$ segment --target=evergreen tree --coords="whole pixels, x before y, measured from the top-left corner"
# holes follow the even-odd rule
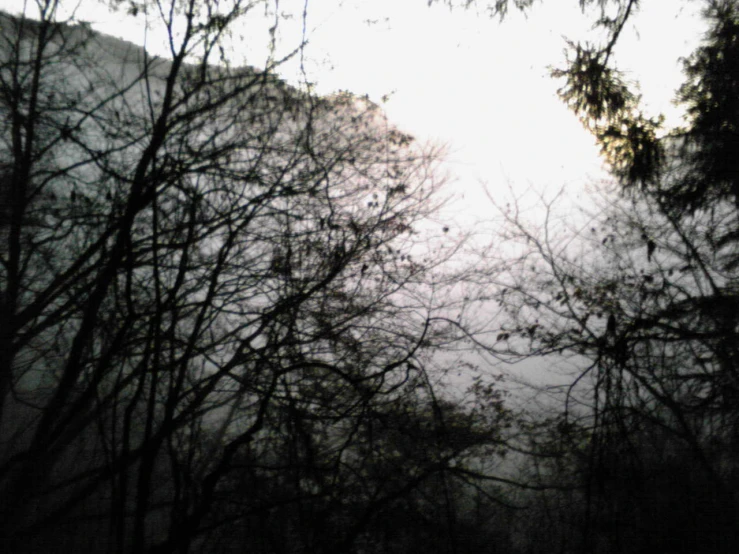
[[[555,226],[551,211],[544,230],[525,220],[515,205],[506,210],[508,237],[519,242],[525,255],[489,273],[508,318],[491,351],[520,358],[536,355],[565,356],[577,370],[563,393],[563,408],[554,430],[562,450],[576,449],[569,473],[580,481],[580,499],[570,504],[580,532],[562,551],[615,552],[732,552],[737,550],[739,419],[739,330],[739,241],[738,163],[739,87],[739,3],[727,0],[707,0],[704,13],[709,29],[700,47],[684,63],[686,81],[677,94],[689,117],[685,128],[664,131],[662,118],[645,117],[638,97],[614,65],[614,52],[622,29],[639,5],[638,1],[598,2],[601,15],[596,24],[605,29],[607,39],[601,46],[569,42],[569,64],[553,74],[564,81],[559,94],[597,139],[614,178],[614,188],[601,185],[600,202],[577,231]],[[543,463],[543,476],[562,481],[562,473]]]

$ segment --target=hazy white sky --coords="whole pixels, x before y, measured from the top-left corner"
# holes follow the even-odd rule
[[[342,89],[365,95],[378,102],[386,95],[390,97],[383,105],[391,121],[417,137],[447,144],[450,151],[448,169],[453,175],[455,193],[466,196],[463,210],[478,211],[486,206],[481,183],[494,190],[512,183],[516,188],[539,187],[556,188],[569,182],[575,188],[599,175],[600,163],[594,142],[556,97],[557,83],[548,76],[547,66],[563,64],[564,35],[578,40],[587,36],[593,17],[582,16],[575,0],[544,0],[526,18],[516,13],[502,23],[474,11],[450,10],[440,5],[428,7],[426,0],[309,0],[307,14],[308,45],[304,60],[309,80],[316,82],[318,92],[326,93]],[[645,99],[653,113],[672,111],[672,123],[680,121],[670,102],[681,79],[678,57],[690,54],[700,33],[695,3],[687,0],[646,0],[633,25],[624,32],[616,53],[619,67],[640,82]],[[93,0],[74,0],[64,5],[80,4],[75,17],[92,22],[96,29],[141,44],[145,38],[140,17],[134,20],[121,12],[111,16]],[[266,56],[267,26],[261,19],[245,30],[246,40],[242,54],[251,65],[262,66]],[[302,29],[301,17],[280,24],[285,51],[299,42]],[[281,0],[281,12],[301,14],[304,0]],[[294,82],[302,78],[297,62],[283,67],[283,75]],[[15,13],[20,10],[24,0],[0,0],[0,7]],[[156,36],[149,34],[148,44],[155,49]]]
[[[548,76],[548,67],[563,65],[564,35],[574,39],[586,39],[593,17],[580,14],[577,0],[544,0],[526,17],[513,13],[503,24],[482,14],[427,5],[427,0],[309,0],[307,26],[310,43],[305,52],[305,66],[310,80],[316,82],[319,94],[346,89],[382,104],[391,122],[422,140],[431,140],[448,145],[449,155],[445,168],[452,176],[451,190],[459,199],[444,216],[444,223],[465,233],[473,222],[496,215],[483,189],[484,185],[500,201],[511,186],[516,192],[531,188],[553,192],[566,184],[570,196],[576,196],[584,185],[604,176],[594,141],[556,96],[557,83]],[[690,54],[702,32],[694,0],[644,0],[642,11],[622,35],[616,54],[618,65],[631,79],[638,80],[651,115],[666,111],[671,123],[679,124],[679,114],[670,103],[682,79],[678,58]],[[90,22],[96,30],[141,44],[146,37],[140,23],[120,13],[111,15],[94,0],[71,0],[80,3],[76,18]],[[244,30],[245,44],[239,52],[252,66],[263,66],[267,57],[268,25],[263,18]],[[302,32],[300,17],[281,24],[284,52],[299,43]],[[281,68],[283,77],[295,84],[304,78],[295,62]],[[541,367],[534,361],[528,374],[523,366],[515,366],[518,377],[541,379]],[[301,13],[304,0],[280,0],[281,10]],[[0,9],[18,13],[24,0],[0,0]],[[156,53],[157,37],[150,33],[147,40],[151,52]],[[488,241],[487,225],[477,226],[483,240]]]

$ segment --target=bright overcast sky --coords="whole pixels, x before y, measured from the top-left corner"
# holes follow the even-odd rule
[[[493,191],[510,183],[516,188],[555,188],[568,183],[575,187],[598,176],[601,168],[594,142],[556,97],[557,83],[548,76],[547,66],[562,66],[565,35],[578,40],[584,38],[594,17],[582,17],[576,0],[546,0],[534,7],[527,18],[514,13],[502,23],[474,11],[450,10],[439,4],[429,8],[426,0],[309,0],[307,15],[309,45],[304,56],[309,80],[316,82],[318,92],[327,93],[341,89],[367,95],[377,102],[389,94],[384,106],[390,121],[418,137],[447,145],[450,153],[448,169],[453,175],[455,193],[465,196],[467,206],[480,207],[483,182]],[[680,122],[670,103],[681,80],[678,57],[690,54],[700,33],[695,3],[685,0],[646,0],[640,13],[623,35],[616,53],[619,67],[641,83],[643,95],[653,113],[673,111],[673,122]],[[121,13],[112,16],[95,6],[95,0],[81,0],[75,17],[92,22],[95,29],[142,44],[145,35],[137,22]],[[248,32],[246,56],[254,67],[264,64],[267,25],[262,21]],[[286,49],[298,43],[303,25],[299,19],[283,24],[281,34]],[[303,0],[281,0],[280,11],[301,13]],[[295,64],[283,67],[283,76],[294,83],[302,77]],[[24,0],[0,0],[0,7],[16,13]],[[154,49],[155,37],[149,35],[149,45]]]

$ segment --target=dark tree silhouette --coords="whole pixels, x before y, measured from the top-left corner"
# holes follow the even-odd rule
[[[684,63],[686,81],[677,94],[689,117],[685,128],[663,130],[662,119],[643,116],[638,97],[612,62],[621,30],[640,4],[636,1],[599,2],[600,24],[606,31],[606,43],[596,46],[569,42],[569,64],[553,74],[564,81],[559,94],[598,140],[615,182],[598,187],[599,203],[578,218],[547,203],[544,218],[531,223],[514,203],[500,210],[506,220],[505,235],[523,255],[517,260],[501,259],[489,277],[496,287],[496,298],[507,318],[491,351],[508,357],[548,356],[567,359],[574,372],[566,385],[545,391],[551,395],[561,392],[560,414],[549,423],[550,440],[532,439],[542,454],[563,453],[567,461],[534,463],[542,482],[579,483],[580,493],[565,500],[572,511],[565,527],[579,529],[575,536],[567,533],[562,552],[625,552],[629,551],[730,552],[737,550],[738,492],[736,453],[739,446],[737,294],[738,180],[736,168],[739,80],[736,49],[739,26],[739,3],[721,0],[704,2],[708,31],[702,45]],[[564,493],[552,492],[539,498],[540,506],[561,506]],[[495,257],[493,247],[485,255]]]
[[[6,552],[170,552],[239,550],[238,536],[259,552],[350,551],[377,515],[431,479],[440,479],[476,448],[500,443],[507,416],[495,401],[485,404],[493,415],[464,439],[440,432],[448,424],[427,368],[434,352],[457,338],[459,330],[445,319],[443,262],[459,247],[448,234],[415,228],[439,205],[434,164],[437,154],[386,123],[377,106],[347,93],[322,98],[288,87],[268,68],[230,67],[224,54],[232,28],[262,2],[202,0],[130,3],[131,13],[149,9],[169,32],[170,59],[153,58],[141,49],[91,32],[87,26],[56,22],[57,0],[40,1],[38,18],[1,16],[0,60],[1,283],[0,326],[0,536]]]

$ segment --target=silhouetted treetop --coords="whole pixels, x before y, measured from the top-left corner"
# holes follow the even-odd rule
[[[705,16],[711,25],[703,43],[684,63],[687,80],[678,93],[678,99],[687,109],[690,124],[677,139],[682,141],[680,154],[687,164],[685,176],[669,190],[675,201],[690,209],[698,208],[722,199],[732,200],[739,206],[739,107],[739,4],[731,1],[713,1],[705,8]]]

